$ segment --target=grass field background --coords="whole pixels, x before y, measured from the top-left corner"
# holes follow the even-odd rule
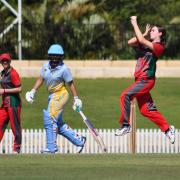
[[[109,78],[110,79],[74,79],[78,90],[79,96],[83,102],[83,111],[92,122],[97,128],[118,128],[118,120],[120,115],[119,102],[119,97],[122,91],[132,83],[134,79],[122,78],[113,79]],[[155,87],[152,91],[152,96],[154,100],[156,105],[160,111],[167,119],[169,123],[174,125],[178,128],[180,128],[180,120],[179,116],[180,102],[180,78],[157,78]],[[23,92],[21,94],[23,106],[22,111],[22,128],[43,128],[43,116],[42,109],[47,107],[47,98],[48,94],[45,86],[41,87],[36,95],[35,102],[32,104],[28,104],[25,100],[25,92],[31,89],[35,81],[35,78],[23,78],[22,81]],[[71,107],[73,102],[72,95],[65,109],[63,117],[64,121],[74,128],[85,128],[78,113],[74,112]],[[156,126],[148,120],[139,114],[138,108],[136,108],[137,114],[137,128],[155,128]]]
[[[135,155],[124,154],[112,155],[60,155],[57,154],[53,155],[1,155],[0,172],[0,179],[7,180],[28,180],[32,179],[36,180],[50,180],[54,179],[67,180],[121,180],[125,179],[132,180],[175,180],[179,179],[180,175],[179,166],[180,168],[180,156],[178,155],[147,154]]]
[[[74,155],[70,154],[62,155],[64,154],[38,155],[39,154],[27,155],[23,154],[17,155],[10,155],[0,154],[0,179],[7,180],[42,180],[58,179],[63,180],[101,180],[119,180],[123,179],[134,180],[178,180],[180,176],[179,166],[180,168],[180,156],[177,154],[138,154],[134,155],[126,154],[88,154],[90,155],[78,154]],[[133,79],[120,78],[118,79],[75,79],[79,95],[83,102],[83,111],[97,128],[118,128],[118,119],[120,114],[119,103],[119,97],[122,91],[132,83]],[[180,98],[180,79],[176,78],[164,78],[162,79],[157,79],[155,87],[152,92],[152,96],[158,108],[167,119],[170,124],[174,124],[176,128],[180,128],[179,116]],[[22,110],[22,128],[43,128],[43,120],[42,109],[47,107],[47,98],[48,94],[44,86],[39,89],[33,104],[28,104],[24,99],[26,91],[30,90],[35,82],[35,78],[22,79],[23,91],[21,95],[23,107]],[[72,106],[73,98],[71,97],[65,109],[64,116],[65,121],[74,128],[86,128],[82,122],[79,114],[73,111],[71,107]],[[137,107],[137,128],[155,128],[155,125],[140,115]]]

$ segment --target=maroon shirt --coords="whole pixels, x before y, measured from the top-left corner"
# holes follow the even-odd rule
[[[141,45],[138,47],[137,52],[137,62],[134,75],[136,79],[147,78],[155,78],[156,68],[156,63],[158,59],[163,53],[165,48],[163,44],[159,43],[153,43],[153,50],[150,49]]]
[[[15,69],[13,68],[11,68],[6,72],[4,69],[1,73],[1,77],[0,82],[2,88],[5,89],[9,89],[19,87],[21,86],[21,83],[19,75]],[[4,93],[2,97],[3,99],[3,106],[6,107],[12,106],[15,107],[19,106],[21,103],[21,102],[20,98],[19,93],[14,93],[10,94],[6,93],[5,94]]]

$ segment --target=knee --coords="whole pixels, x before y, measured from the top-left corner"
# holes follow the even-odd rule
[[[120,97],[120,99],[123,103],[123,101],[128,102],[130,102],[132,99],[131,95],[127,93],[122,93]]]

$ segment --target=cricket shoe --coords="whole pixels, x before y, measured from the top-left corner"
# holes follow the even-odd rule
[[[77,148],[77,150],[78,148],[77,153],[81,153],[85,145],[86,141],[86,137],[83,136],[82,139],[83,137],[83,145],[82,146],[78,146]]]
[[[20,152],[20,148],[15,148],[17,149],[13,150],[13,154],[19,154]]]
[[[57,152],[58,154],[59,150],[56,146],[55,151],[56,154]]]
[[[42,149],[41,152],[40,150],[41,154],[53,154],[59,150],[57,149],[53,150],[55,151],[50,151],[48,148],[44,148],[46,149]]]
[[[58,153],[59,151],[59,149],[57,145],[55,145],[55,150],[54,148],[55,153]]]
[[[20,154],[20,152],[18,151],[13,151],[13,154]]]
[[[174,126],[170,126],[168,131],[165,133],[166,135],[169,139],[172,145],[173,143],[174,145],[175,139],[175,127]]]
[[[115,132],[115,136],[121,136],[126,135],[126,134],[131,132],[131,126],[130,125],[128,126],[122,126],[121,128],[117,129],[116,134]]]

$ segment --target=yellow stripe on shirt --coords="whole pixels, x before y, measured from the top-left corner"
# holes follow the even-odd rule
[[[62,91],[66,90],[64,83],[59,83],[59,84],[51,86],[48,87],[48,92],[53,93],[60,91]]]

